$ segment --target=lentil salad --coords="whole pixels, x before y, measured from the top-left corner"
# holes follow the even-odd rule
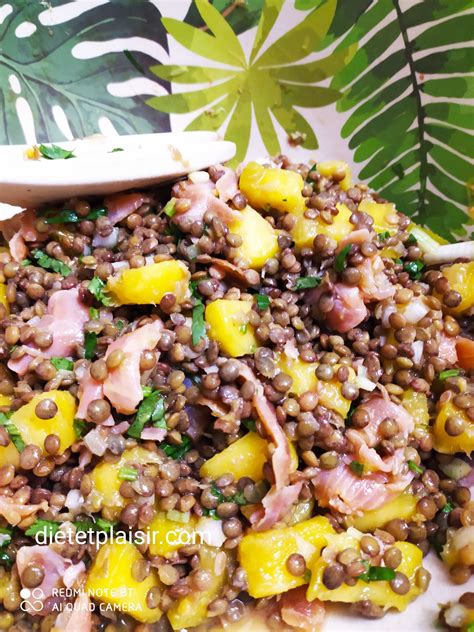
[[[430,586],[422,558],[431,550],[441,556],[451,581],[467,585],[474,569],[474,505],[471,500],[474,424],[472,315],[474,262],[450,257],[445,240],[415,224],[363,184],[354,184],[345,163],[293,164],[284,155],[265,165],[251,162],[238,173],[220,165],[190,174],[171,188],[112,195],[104,199],[77,199],[27,212],[2,225],[5,245],[0,253],[1,309],[0,452],[0,596],[3,601],[0,628],[15,630],[161,630],[223,626],[243,620],[249,612],[262,612],[270,629],[320,630],[327,602],[347,603],[357,617],[379,618],[390,609],[403,610]],[[441,616],[445,624],[467,630],[474,619],[471,593],[466,592],[458,606],[446,606]],[[105,543],[75,537],[80,533],[105,534]],[[40,589],[39,605],[24,594]],[[138,532],[155,537],[138,541]],[[58,533],[75,536],[58,542]]]

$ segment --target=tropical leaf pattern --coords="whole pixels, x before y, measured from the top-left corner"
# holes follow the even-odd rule
[[[342,96],[337,89],[315,84],[333,75],[344,67],[354,54],[358,44],[353,43],[322,59],[298,64],[320,45],[327,33],[333,19],[337,1],[329,0],[308,13],[302,21],[261,52],[283,5],[283,0],[268,0],[264,3],[248,61],[240,42],[230,25],[214,6],[205,0],[196,0],[195,5],[208,30],[201,30],[178,20],[166,18],[162,20],[169,34],[181,45],[199,56],[229,67],[166,65],[153,66],[152,71],[159,77],[175,84],[198,84],[209,82],[211,86],[152,98],[147,102],[155,109],[169,113],[185,113],[197,110],[202,110],[186,129],[190,130],[219,129],[226,124],[225,138],[237,144],[236,164],[245,158],[249,144],[253,111],[257,124],[259,133],[269,154],[273,155],[280,151],[280,143],[275,125],[279,124],[289,135],[298,134],[304,148],[313,149],[319,147],[315,130],[298,108],[318,108],[332,103]]]
[[[450,240],[465,235],[472,218],[466,215],[472,175],[474,108],[468,101],[474,94],[474,49],[472,45],[474,17],[471,0],[428,0],[416,3],[399,0],[375,0],[342,39],[337,48],[343,49],[355,42],[363,42],[351,61],[332,79],[331,86],[345,93],[337,104],[338,111],[350,113],[340,133],[348,140],[355,162],[364,163],[358,175],[383,196],[397,203],[397,207]]]
[[[85,42],[102,43],[110,39],[127,38],[139,35],[143,38],[160,39],[166,46],[166,39],[158,11],[152,2],[120,0],[98,6],[92,2],[82,2],[82,13],[64,23],[48,24],[48,5],[53,8],[74,4],[63,0],[46,3],[35,0],[17,0],[0,8],[3,12],[0,22],[0,143],[25,143],[24,126],[19,116],[20,111],[28,119],[37,142],[65,139],[64,126],[69,127],[72,137],[82,137],[101,131],[100,121],[106,119],[110,127],[120,133],[138,133],[169,129],[169,118],[164,114],[158,113],[151,117],[142,97],[115,97],[107,89],[108,83],[117,83],[137,76],[137,65],[144,74],[154,78],[147,69],[154,59],[140,52],[130,56],[120,49],[90,58],[79,58],[73,54],[74,46]]]

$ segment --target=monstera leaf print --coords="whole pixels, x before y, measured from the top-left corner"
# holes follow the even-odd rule
[[[474,31],[474,15],[466,10],[472,6],[472,0],[427,0],[415,3],[398,0],[375,0],[342,39],[338,48],[343,49],[355,42],[363,42],[351,62],[332,79],[331,87],[345,93],[337,104],[337,109],[349,115],[340,133],[348,139],[356,162],[363,163],[359,175],[384,197],[394,201],[400,209],[450,240],[463,236],[472,220],[466,213],[472,175],[474,108],[466,102],[474,94],[472,35]]]
[[[196,0],[195,4],[208,30],[202,30],[174,19],[166,18],[162,20],[169,34],[180,44],[197,55],[219,63],[219,67],[206,65],[200,66],[163,65],[151,67],[157,76],[177,84],[194,84],[213,83],[208,87],[151,98],[148,102],[152,107],[166,113],[184,113],[205,109],[187,126],[187,130],[219,129],[226,123],[225,138],[236,142],[237,150],[234,165],[245,157],[249,143],[253,110],[260,135],[269,154],[273,155],[280,151],[280,144],[275,127],[275,121],[289,134],[298,134],[304,148],[313,149],[318,146],[315,131],[298,108],[316,108],[332,103],[340,97],[339,90],[314,84],[331,76],[343,67],[354,54],[357,45],[353,43],[322,59],[305,63],[298,63],[314,51],[326,35],[333,19],[337,0],[330,0],[307,14],[302,21],[261,52],[285,0],[269,0],[264,3],[249,60],[245,55],[239,40],[225,19],[207,0]]]
[[[100,121],[106,119],[118,133],[133,133],[169,130],[168,116],[161,114],[151,117],[142,97],[114,97],[106,88],[109,83],[118,83],[140,76],[137,67],[152,80],[153,76],[147,69],[153,58],[142,53],[126,54],[123,49],[129,38],[136,36],[166,42],[166,37],[160,21],[160,14],[152,2],[119,0],[97,6],[97,2],[71,3],[57,0],[50,3],[37,0],[11,0],[10,4],[0,5],[0,143],[25,143],[24,125],[26,121],[38,141],[57,140],[64,139],[64,126],[69,127],[71,136],[78,137],[100,132]],[[72,50],[77,46],[102,47],[103,52],[94,56],[87,54],[84,59],[74,55]],[[107,46],[107,41],[115,41],[121,44]]]
[[[237,35],[256,25],[258,22],[265,0],[248,0],[241,2],[234,0],[212,0],[212,4],[222,15]],[[192,2],[187,15],[185,21],[193,26],[206,28],[207,26],[200,15],[195,2]]]

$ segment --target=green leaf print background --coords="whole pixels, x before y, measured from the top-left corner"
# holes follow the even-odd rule
[[[110,134],[178,130],[215,130],[238,145],[234,165],[246,158],[287,152],[296,160],[343,159],[350,163],[355,174],[405,212],[451,240],[470,234],[474,220],[472,197],[473,175],[473,54],[474,11],[470,0],[159,0],[0,0],[0,143],[59,141],[99,133]]]

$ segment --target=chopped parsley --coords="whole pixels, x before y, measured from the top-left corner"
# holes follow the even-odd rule
[[[439,373],[439,379],[441,380],[445,380],[449,378],[456,377],[460,374],[460,370],[456,369],[446,369],[448,370],[444,370]]]
[[[227,502],[234,502],[240,505],[245,505],[249,503],[245,497],[243,492],[238,492],[231,496],[225,496],[215,484],[216,483],[212,483],[210,490],[211,494],[216,498],[219,504]]]
[[[88,285],[88,291],[100,302],[105,306],[110,306],[114,304],[112,299],[107,293],[105,289],[107,283],[95,275]]]
[[[119,479],[129,481],[134,481],[138,479],[138,473],[136,469],[131,467],[123,467],[119,469],[118,477]]]
[[[412,280],[418,280],[422,277],[422,272],[425,266],[422,261],[410,261],[405,263],[403,269],[407,272]]]
[[[57,357],[52,357],[50,360],[54,367],[58,370],[63,370],[72,371],[74,367],[74,365],[73,361],[68,359],[69,358]]]
[[[257,294],[255,297],[257,307],[259,311],[263,311],[267,309],[270,305],[270,299],[267,295]]]
[[[63,262],[51,257],[38,248],[32,254],[33,257],[38,265],[44,269],[51,270],[64,276],[69,276],[73,270],[69,266],[64,263]]]
[[[248,324],[246,323],[239,326],[239,332],[244,335],[247,333],[248,328]]]
[[[95,320],[99,319],[100,315],[100,314],[98,309],[94,307],[90,307],[89,310],[89,315],[90,319]]]
[[[212,518],[212,519],[216,520],[220,520],[219,516],[217,514],[216,509],[211,509],[203,508],[203,516]]]
[[[115,324],[120,334],[121,332],[125,326],[125,325],[124,321],[120,320],[116,320],[118,321],[115,321]]]
[[[349,243],[336,255],[334,267],[337,272],[342,272],[346,266],[346,260],[352,246],[352,243]]]
[[[199,302],[192,310],[192,343],[194,347],[201,339],[205,337],[206,333],[205,321],[204,316],[205,307],[203,303]]]
[[[410,470],[416,473],[421,474],[424,472],[423,468],[422,468],[412,460],[408,460],[407,463]]]
[[[68,159],[77,157],[73,154],[74,150],[67,150],[60,147],[54,144],[48,145],[41,144],[37,148],[42,157],[49,160]]]
[[[53,521],[41,519],[37,519],[34,523],[27,528],[24,534],[31,537],[34,537],[39,534],[41,534],[45,537],[53,538],[57,533],[60,529],[61,523]]]
[[[154,427],[167,429],[165,417],[165,400],[163,395],[157,390],[148,390],[149,387],[143,387],[144,398],[141,403],[138,409],[134,420],[127,433],[130,436],[134,438],[140,438],[141,434],[147,423],[151,422]]]
[[[181,444],[177,445],[173,445],[168,443],[164,443],[160,445],[161,449],[164,451],[167,456],[173,459],[178,460],[182,458],[192,447],[191,439],[187,436],[183,434]]]
[[[246,429],[252,432],[256,432],[256,424],[255,420],[249,418],[247,419],[243,419],[241,423],[242,423]]]
[[[405,242],[405,245],[411,246],[412,245],[417,245],[418,243],[418,241],[416,237],[412,234],[410,234]]]
[[[172,218],[176,213],[175,202],[175,198],[171,198],[164,207],[163,211],[168,217]]]
[[[387,567],[377,566],[369,566],[368,570],[363,574],[358,576],[358,580],[359,579],[366,582],[379,581],[390,581],[396,577],[396,572],[392,569]]]
[[[113,153],[120,152],[124,151],[124,149],[120,147],[115,147],[117,148],[113,148],[110,152],[107,153]]]
[[[360,477],[363,475],[364,469],[364,464],[361,463],[356,461],[352,461],[349,465],[350,469],[358,476]]]
[[[84,420],[80,419],[74,419],[73,423],[73,427],[77,438],[79,439],[83,437],[88,431],[92,424],[90,424]]]
[[[316,171],[317,169],[317,163],[315,163],[309,170],[306,177],[306,182],[312,182],[311,177],[310,179],[310,174]]]
[[[380,233],[379,232],[378,237],[380,241],[384,241],[390,237],[390,232],[388,231],[384,231]]]
[[[15,425],[10,419],[11,413],[0,412],[0,424],[4,427],[8,434],[11,441],[19,452],[21,452],[25,449],[26,445],[22,438],[20,433],[18,429]]]
[[[44,223],[49,225],[53,224],[72,223],[77,223],[88,220],[91,221],[95,221],[98,217],[105,216],[108,211],[104,208],[96,208],[98,209],[93,209],[85,216],[79,216],[74,210],[64,210],[60,211],[56,214],[47,214],[44,218]]]
[[[94,332],[85,332],[84,337],[84,358],[91,360],[94,356],[96,351],[97,343],[97,334]]]
[[[454,505],[450,502],[449,502],[442,508],[441,512],[446,514],[450,513],[454,508]]]
[[[304,581],[308,583],[311,581],[311,577],[312,575],[311,570],[307,568],[304,573],[303,576]]]
[[[312,277],[300,277],[296,279],[295,288],[296,291],[318,287],[322,281],[321,277],[314,276]]]
[[[0,550],[0,566],[2,566],[8,569],[9,569],[13,566],[14,561],[5,550]]]

